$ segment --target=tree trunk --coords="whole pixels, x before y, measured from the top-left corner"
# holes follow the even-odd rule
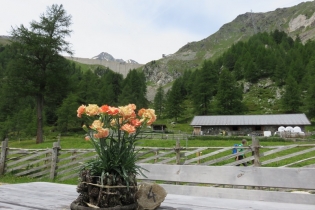
[[[43,143],[43,110],[44,98],[42,94],[38,94],[36,97],[36,104],[37,122],[37,129],[36,144],[41,143]]]

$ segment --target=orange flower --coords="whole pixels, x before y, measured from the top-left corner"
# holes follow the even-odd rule
[[[111,119],[110,124],[113,128],[114,127],[116,126],[116,120],[115,119]]]
[[[147,125],[151,125],[152,123],[156,121],[156,119],[155,110],[153,109],[143,109],[139,110],[138,114],[142,119],[139,121],[142,122],[144,121],[147,120]]]
[[[130,104],[128,105],[127,105],[130,109],[135,110],[136,110],[136,105],[134,104]]]
[[[130,133],[134,133],[136,131],[135,127],[127,123],[128,124],[124,124],[121,128],[121,130],[123,130],[129,133],[130,135]]]
[[[155,110],[153,109],[148,109],[147,112],[148,110],[148,115],[151,116],[147,118],[149,118],[149,122],[148,120],[147,125],[151,125],[152,123],[156,121],[157,117],[156,119]]]
[[[81,118],[82,114],[86,113],[85,112],[86,106],[85,105],[81,105],[77,110],[77,117]]]
[[[139,119],[132,119],[131,122],[132,125],[136,127],[138,127],[142,124],[141,123]]]
[[[100,112],[100,108],[95,104],[89,104],[85,109],[87,115],[92,116],[98,115]]]
[[[110,115],[117,115],[119,113],[119,109],[117,107],[113,107],[106,105],[102,105],[104,106],[101,106],[100,110],[102,111],[100,112],[107,113]]]
[[[101,128],[97,130],[99,132],[93,135],[95,136],[93,137],[98,138],[104,138],[108,137],[109,133],[109,129],[107,128],[103,129],[105,128]]]
[[[143,108],[139,110],[138,113],[139,116],[142,117],[144,112],[147,110]]]
[[[132,104],[128,104],[130,105],[122,106],[119,107],[120,113],[122,116],[124,120],[126,120],[130,118],[135,118],[136,116],[135,112],[133,111],[136,109],[136,105]]]
[[[112,127],[117,127],[118,124],[122,124],[122,118],[119,118],[115,119],[111,119],[110,124]]]
[[[88,126],[92,129],[97,130],[102,128],[103,127],[103,123],[99,120],[95,120],[92,124],[93,125]]]

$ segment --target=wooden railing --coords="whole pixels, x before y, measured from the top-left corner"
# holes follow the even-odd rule
[[[233,147],[182,147],[177,139],[175,148],[167,148],[137,147],[138,157],[138,163],[162,164],[175,165],[193,165],[216,166],[235,166],[244,163],[250,163],[249,166],[254,166],[258,167],[262,166],[273,167],[315,167],[315,144],[295,144],[284,146],[260,146],[258,139],[253,137],[252,141],[253,145],[249,147],[244,147],[242,154],[245,154],[245,158],[235,162],[235,157],[241,153],[232,154]],[[2,142],[1,146],[0,163],[0,175],[10,173],[16,176],[27,176],[35,178],[44,178],[61,181],[71,179],[77,177],[81,163],[96,157],[96,152],[92,149],[61,149],[60,144],[60,140],[54,143],[52,148],[44,149],[21,149],[8,147],[8,140]]]
[[[293,204],[302,204],[315,205],[315,180],[314,178],[315,168],[289,168],[267,167],[239,167],[223,166],[219,167],[211,166],[181,165],[151,164],[139,164],[144,170],[144,176],[137,175],[138,183],[142,181],[153,183],[158,183],[170,194],[219,198],[224,198],[242,200],[277,202],[285,203],[284,208]],[[255,209],[254,202],[251,207]],[[237,207],[232,209],[238,209]],[[302,209],[297,207],[296,209]]]

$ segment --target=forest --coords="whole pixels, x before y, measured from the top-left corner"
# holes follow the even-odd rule
[[[132,69],[125,78],[120,74],[116,73],[105,67],[99,66],[93,71],[83,71],[78,64],[68,60],[61,56],[61,52],[72,53],[68,43],[64,38],[72,32],[68,29],[71,18],[66,13],[62,6],[54,5],[41,18],[41,22],[32,22],[29,30],[23,26],[13,29],[11,33],[12,39],[10,45],[0,45],[0,131],[1,139],[8,137],[16,138],[36,136],[36,143],[43,143],[43,132],[53,132],[64,133],[81,131],[82,121],[76,115],[77,108],[81,105],[96,104],[100,105],[121,106],[133,103],[139,108],[155,108],[158,118],[169,119],[176,122],[181,116],[206,115],[223,115],[250,114],[249,106],[244,101],[244,83],[254,84],[264,78],[270,78],[276,88],[282,91],[279,101],[280,105],[272,113],[306,113],[309,119],[313,119],[315,115],[315,41],[309,41],[303,44],[297,35],[294,40],[284,32],[276,31],[269,33],[257,33],[245,42],[239,42],[233,45],[221,56],[215,60],[204,60],[201,69],[186,69],[180,78],[176,79],[166,93],[163,86],[159,86],[153,102],[146,100],[147,85],[144,73],[139,69]]]

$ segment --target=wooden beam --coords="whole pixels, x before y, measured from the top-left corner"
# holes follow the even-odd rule
[[[158,180],[164,181],[179,182],[202,183],[249,186],[270,187],[301,189],[315,189],[315,181],[314,177],[315,169],[309,168],[286,168],[264,167],[246,167],[224,166],[213,166],[191,165],[176,165],[154,164],[138,164],[147,170],[142,172],[148,177],[146,178],[141,175],[138,176],[139,179]]]

